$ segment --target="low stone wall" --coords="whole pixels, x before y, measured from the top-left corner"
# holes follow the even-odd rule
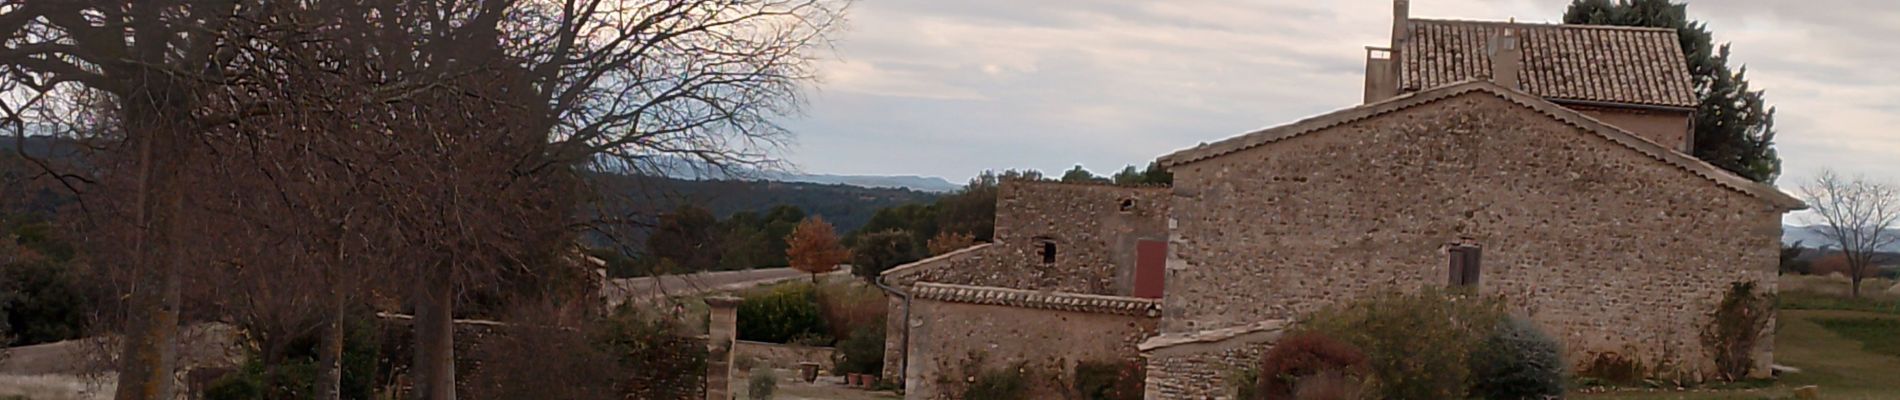
[[[1152,400],[1169,399],[1232,399],[1238,386],[1247,382],[1232,382],[1241,372],[1255,368],[1267,349],[1277,342],[1286,325],[1283,321],[1268,321],[1239,327],[1201,332],[1157,336],[1141,344],[1140,349],[1147,362],[1144,398]]]
[[[911,318],[911,337],[905,383],[907,399],[957,399],[965,386],[985,372],[1015,370],[1030,384],[1028,398],[1065,398],[1078,362],[1140,362],[1136,345],[1156,333],[1159,306],[1155,300],[922,283],[917,285]]]
[[[1230,349],[1215,352],[1178,354],[1154,357],[1148,360],[1144,399],[1233,399],[1238,382],[1229,382],[1239,373],[1258,363],[1266,349],[1265,345]]]
[[[739,359],[752,359],[755,367],[768,367],[794,369],[801,363],[807,362],[818,363],[821,371],[836,371],[837,349],[830,347],[819,347],[748,341],[736,341],[735,356]]]

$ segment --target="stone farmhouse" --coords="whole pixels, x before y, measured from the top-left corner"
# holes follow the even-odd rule
[[[1805,205],[1772,187],[1747,180],[1691,157],[1695,96],[1674,30],[1658,29],[1413,19],[1406,0],[1397,0],[1390,47],[1368,48],[1365,104],[1169,153],[1159,161],[1175,175],[1172,187],[1120,187],[1006,180],[999,191],[994,241],[895,268],[879,279],[890,288],[885,379],[902,380],[910,398],[947,398],[979,371],[1015,367],[1033,375],[1035,398],[1056,398],[1079,363],[1128,363],[1145,367],[1145,394],[1148,399],[1219,398],[1229,395],[1228,373],[1252,362],[1301,315],[1376,291],[1459,286],[1505,299],[1514,313],[1529,318],[1562,342],[1573,367],[1610,355],[1661,367],[1651,373],[1702,376],[1714,370],[1698,334],[1731,282],[1753,281],[1774,292],[1782,215]],[[1761,341],[1758,371],[1766,374],[1773,341]]]

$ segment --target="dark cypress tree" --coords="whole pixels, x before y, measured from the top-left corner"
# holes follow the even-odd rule
[[[1729,171],[1759,182],[1772,183],[1779,174],[1780,160],[1773,146],[1775,109],[1766,105],[1762,90],[1752,90],[1745,77],[1746,67],[1731,69],[1729,63],[1729,45],[1715,45],[1705,23],[1688,20],[1686,12],[1687,4],[1674,3],[1668,0],[1573,0],[1563,16],[1565,23],[1666,28],[1676,29],[1688,62],[1698,100],[1693,153],[1696,157]]]

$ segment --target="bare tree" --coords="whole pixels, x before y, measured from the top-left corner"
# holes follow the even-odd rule
[[[510,91],[524,107],[520,128],[534,133],[549,145],[540,157],[519,158],[517,174],[531,176],[551,170],[650,174],[681,158],[712,168],[772,164],[770,153],[790,135],[772,120],[797,109],[801,86],[812,78],[811,53],[842,20],[845,0],[640,0],[470,1],[440,7],[455,13],[427,12],[418,15],[466,16],[456,33],[427,41],[446,51],[469,51],[484,43],[501,42],[501,59],[518,66],[525,88]],[[425,325],[447,326],[449,310],[425,311],[425,306],[452,306],[452,302],[417,302],[419,364],[418,387],[431,388],[419,398],[453,399],[452,360],[447,353],[453,338],[445,331],[424,332]],[[479,275],[479,264],[455,264],[455,273]],[[418,289],[418,293],[448,291],[440,288]],[[591,225],[585,221],[569,221],[574,227]]]
[[[222,81],[219,67],[226,59],[232,38],[219,34],[224,25],[257,8],[240,6],[240,2],[106,1],[39,1],[9,0],[0,3],[0,38],[6,45],[0,52],[0,73],[4,73],[9,95],[3,110],[15,137],[25,136],[23,113],[56,98],[98,98],[106,100],[82,105],[108,105],[95,115],[103,117],[97,132],[123,144],[116,147],[127,161],[123,190],[115,196],[127,199],[126,218],[113,218],[130,231],[123,245],[131,248],[125,265],[138,285],[131,287],[117,397],[121,399],[169,399],[173,390],[172,369],[176,361],[175,342],[180,309],[179,271],[183,264],[183,234],[178,217],[186,202],[181,179],[189,174],[199,150],[192,139],[201,126],[235,116],[203,113],[201,91]],[[62,181],[87,179],[83,176],[61,174]]]
[[[1894,230],[1900,223],[1900,190],[1888,183],[1871,180],[1863,176],[1843,177],[1831,170],[1824,170],[1809,183],[1799,189],[1801,197],[1811,208],[1812,218],[1817,223],[1814,231],[1840,248],[1846,259],[1854,297],[1859,297],[1861,280],[1873,266],[1873,260],[1880,248],[1900,242],[1900,233]]]
[[[0,74],[5,74],[5,121],[15,138],[24,138],[29,119],[62,113],[114,156],[95,174],[52,174],[69,187],[94,183],[126,218],[101,218],[101,225],[121,228],[126,264],[129,299],[118,398],[171,398],[182,269],[192,261],[223,260],[228,267],[258,268],[260,259],[292,260],[298,275],[340,280],[337,267],[354,263],[414,266],[392,277],[409,282],[417,332],[417,398],[454,399],[452,320],[458,292],[486,282],[570,241],[574,229],[624,221],[579,220],[571,185],[588,173],[653,173],[680,157],[707,168],[773,164],[770,153],[790,135],[771,120],[796,110],[801,86],[811,79],[811,53],[841,21],[846,0],[473,0],[318,2],[84,1],[0,0]],[[357,92],[321,91],[302,78],[342,76],[333,82]],[[276,239],[294,246],[270,249],[247,240]],[[252,236],[193,235],[222,227]],[[220,181],[271,190],[212,189]],[[239,209],[271,201],[271,212]],[[289,66],[329,72],[298,75]],[[225,217],[187,221],[185,217],[221,214]]]

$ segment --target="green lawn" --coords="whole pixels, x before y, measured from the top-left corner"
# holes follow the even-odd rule
[[[1809,385],[1819,385],[1823,399],[1857,400],[1888,399],[1900,398],[1900,315],[1856,310],[1781,310],[1776,337],[1776,363],[1802,369],[1767,387],[1755,389],[1649,392],[1576,395],[1572,398],[1605,399],[1788,399],[1793,388]]]

